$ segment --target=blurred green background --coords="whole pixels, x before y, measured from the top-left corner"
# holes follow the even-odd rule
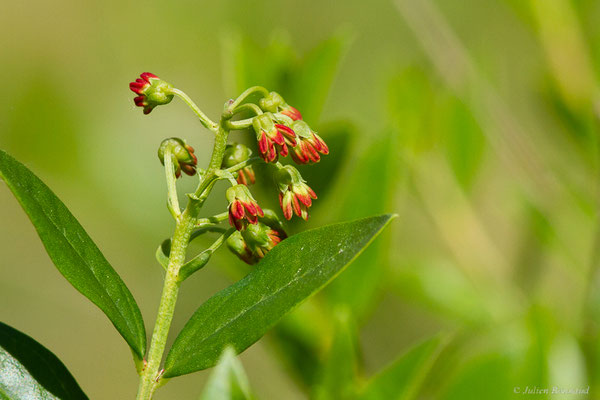
[[[293,222],[290,231],[386,212],[397,212],[400,217],[360,258],[316,299],[311,300],[241,356],[256,394],[267,399],[339,398],[344,391],[331,389],[331,370],[357,362],[349,373],[363,382],[412,346],[441,331],[450,335],[415,397],[426,399],[480,399],[547,398],[514,394],[514,387],[591,388],[588,396],[564,395],[552,399],[600,398],[600,233],[598,229],[599,132],[600,2],[593,0],[487,0],[458,2],[445,0],[309,1],[136,2],[59,0],[51,2],[25,0],[0,4],[0,147],[27,165],[53,189],[77,217],[131,289],[151,330],[163,277],[153,255],[157,245],[172,233],[173,224],[165,206],[165,183],[155,151],[163,137],[178,136],[187,139],[205,163],[212,147],[211,136],[179,100],[144,117],[134,105],[128,83],[147,70],[185,91],[215,120],[225,100],[258,83],[280,92],[330,144],[331,156],[302,172],[319,196],[308,224]],[[0,319],[37,339],[60,357],[92,399],[133,399],[138,383],[128,348],[104,316],[72,288],[53,267],[28,219],[4,186],[0,190]],[[201,302],[249,270],[224,250],[182,289],[172,331],[177,332]],[[175,379],[157,393],[156,399],[196,399],[209,373],[205,371]],[[335,360],[336,319],[341,314],[357,328],[351,341],[356,354]],[[221,187],[209,202],[206,214],[222,211],[226,205]],[[273,189],[266,185],[256,193],[262,204],[276,205]],[[181,187],[191,190],[194,179],[184,178]]]

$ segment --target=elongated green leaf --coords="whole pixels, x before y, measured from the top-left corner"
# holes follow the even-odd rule
[[[83,392],[73,377],[61,361],[50,351],[30,337],[7,325],[0,322],[0,399],[21,400],[39,399],[44,400],[48,399],[79,400],[88,398]]]
[[[415,398],[422,383],[426,375],[429,371],[441,347],[442,342],[441,337],[437,336],[416,346],[403,355],[384,370],[378,374],[369,382],[359,400],[376,400],[380,399],[397,400],[407,400]]]
[[[50,189],[26,167],[0,149],[0,175],[14,194],[28,215],[36,229],[50,257],[63,276],[80,292],[94,303],[104,312],[138,357],[143,358],[145,352],[146,340],[144,325],[140,311],[132,295],[124,283],[79,223],[66,207]]]
[[[304,232],[290,237],[277,246],[257,265],[256,269],[241,280],[213,296],[196,311],[177,338],[167,357],[165,364],[165,377],[172,377],[204,369],[214,365],[224,348],[230,344],[240,353],[258,340],[287,313],[324,286],[345,268],[375,237],[383,229],[393,216],[383,215],[324,227]]]
[[[236,357],[235,350],[231,348],[226,348],[221,357],[204,390],[200,400],[250,400],[253,398],[251,394],[250,387],[247,377],[240,362]]]

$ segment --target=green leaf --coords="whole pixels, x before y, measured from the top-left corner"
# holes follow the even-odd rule
[[[0,399],[21,400],[39,399],[43,400],[48,399],[76,400],[88,398],[81,389],[73,377],[61,361],[50,351],[30,337],[7,325],[0,322]]]
[[[138,357],[143,358],[145,352],[146,340],[144,325],[140,311],[132,295],[122,280],[75,218],[53,192],[27,168],[0,149],[0,176],[7,184],[28,215],[36,229],[50,257],[63,276],[80,292],[94,303],[104,312]]]
[[[415,398],[416,395],[440,350],[442,343],[440,336],[436,336],[414,347],[370,380],[360,398],[360,400],[371,400],[386,399],[407,400]]]
[[[225,349],[203,392],[199,400],[249,400],[253,398],[251,394],[249,382],[241,364],[236,357],[235,349],[229,347]]]
[[[238,352],[243,351],[258,340],[286,314],[324,286],[336,276],[361,253],[394,216],[382,215],[324,227],[304,232],[290,237],[277,246],[257,265],[256,269],[241,280],[218,293],[200,306],[178,336],[165,361],[165,377],[173,377],[212,367],[224,348],[230,344]]]

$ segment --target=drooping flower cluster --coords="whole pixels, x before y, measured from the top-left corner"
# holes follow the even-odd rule
[[[231,226],[235,227],[238,231],[246,228],[250,224],[256,224],[258,221],[258,216],[264,216],[263,211],[251,194],[247,186],[242,184],[238,184],[229,188],[226,193],[226,197],[229,202],[229,221]]]
[[[308,185],[296,168],[291,165],[281,165],[280,160],[288,156],[299,165],[318,163],[323,155],[330,154],[326,142],[304,121],[301,112],[290,105],[276,92],[269,92],[260,87],[251,88],[236,99],[226,102],[220,125],[209,120],[184,93],[147,71],[129,85],[136,96],[133,103],[143,108],[144,114],[149,114],[156,106],[167,104],[176,96],[181,97],[194,111],[205,127],[211,129],[222,138],[229,130],[253,128],[255,135],[259,158],[269,165],[278,191],[279,203],[285,219],[289,220],[295,215],[305,220],[309,218],[309,209],[317,195]],[[258,158],[251,158],[252,151],[241,143],[232,143],[225,146],[217,143],[214,150],[221,158],[220,171],[216,171],[213,162],[207,171],[200,170],[199,174],[202,183],[209,176],[227,179],[234,184],[226,192],[229,224],[237,230],[227,240],[228,247],[244,261],[250,264],[256,263],[281,241],[287,237],[279,219],[272,211],[262,209],[251,194],[248,186],[255,183],[256,175],[252,165]],[[176,177],[180,177],[182,171],[188,175],[196,175],[197,161],[194,149],[181,139],[171,138],[162,142],[158,152],[159,159],[164,166],[166,155],[170,154]],[[252,118],[232,120],[241,110],[254,112]],[[255,103],[247,103],[249,94],[258,92],[262,97]]]
[[[308,220],[308,209],[312,204],[312,200],[317,198],[315,192],[305,183],[297,169],[290,165],[288,165],[278,169],[275,174],[274,178],[279,190],[279,200],[284,216],[287,220],[291,219],[294,213],[305,220]]]
[[[197,158],[194,153],[194,149],[183,140],[178,138],[171,138],[163,140],[158,150],[158,155],[159,159],[164,166],[165,162],[165,156],[167,149],[171,152],[173,164],[175,168],[175,174],[178,179],[181,175],[181,171],[191,176],[195,175],[196,173]]]

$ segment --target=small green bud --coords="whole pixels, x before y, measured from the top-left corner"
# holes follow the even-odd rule
[[[135,105],[138,106],[143,107],[144,114],[149,114],[156,106],[170,103],[174,96],[172,93],[173,86],[162,80],[155,75],[147,72],[141,74],[139,78],[135,81],[130,83],[130,89],[138,95],[134,100]]]
[[[169,138],[162,141],[158,151],[158,156],[160,161],[164,166],[164,159],[167,149],[171,150],[172,159],[175,169],[175,175],[180,178],[182,169],[187,175],[193,176],[196,172],[197,159],[194,153],[194,149],[185,143],[185,141],[179,138]]]

